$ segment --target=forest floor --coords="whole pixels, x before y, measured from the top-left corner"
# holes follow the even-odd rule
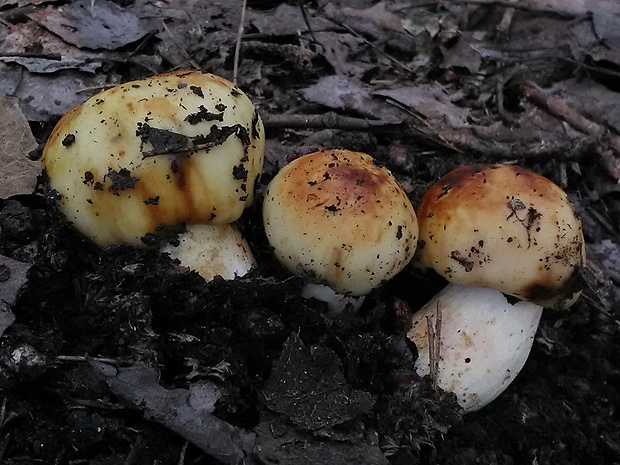
[[[330,1],[228,0],[4,0],[0,6],[0,330],[0,462],[4,464],[369,464],[620,464],[620,240],[620,4],[613,0],[459,0],[336,0]],[[427,188],[449,170],[470,163],[503,162],[524,166],[551,179],[568,193],[582,222],[588,258],[582,298],[568,311],[545,310],[530,357],[519,376],[498,399],[476,413],[462,414],[452,394],[437,391],[411,371],[415,348],[406,342],[401,310],[418,308],[445,283],[434,275],[409,268],[367,297],[359,313],[330,318],[321,303],[301,299],[302,280],[291,276],[275,261],[262,227],[261,206],[266,184],[284,164],[300,155],[329,147],[367,152],[396,175],[415,207]],[[126,247],[98,248],[73,230],[46,198],[39,161],[44,144],[62,113],[100,91],[131,79],[190,67],[233,79],[255,104],[266,126],[265,165],[254,202],[239,222],[259,265],[245,277],[206,283],[196,273],[181,273],[167,257],[150,250]]]

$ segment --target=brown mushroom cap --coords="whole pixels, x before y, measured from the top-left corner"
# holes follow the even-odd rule
[[[255,177],[262,171],[264,138],[262,123],[250,99],[233,84],[220,76],[194,71],[177,71],[123,84],[95,95],[63,116],[55,128],[44,149],[43,162],[50,186],[60,195],[59,207],[76,228],[100,245],[123,243],[140,245],[142,237],[149,233],[154,233],[162,226],[199,223],[222,224],[235,221],[252,201]]]
[[[362,295],[400,271],[412,258],[415,250],[418,228],[415,212],[404,190],[388,170],[376,165],[370,155],[344,150],[327,150],[302,156],[285,166],[270,183],[264,200],[263,213],[266,233],[277,257],[292,273],[305,276],[316,282],[326,284],[341,294]]]
[[[553,305],[572,296],[572,285],[578,271],[585,263],[585,249],[581,225],[565,192],[548,179],[524,168],[502,164],[478,164],[458,168],[445,175],[425,193],[417,210],[420,226],[420,239],[415,259],[420,265],[433,268],[449,281],[466,285],[488,287],[545,306]]]

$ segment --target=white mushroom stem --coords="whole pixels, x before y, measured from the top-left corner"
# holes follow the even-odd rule
[[[419,354],[414,367],[420,376],[430,375],[432,383],[444,390],[456,393],[458,401],[466,413],[479,410],[500,395],[515,378],[524,365],[530,353],[543,308],[539,305],[524,301],[510,303],[506,296],[500,292],[492,289],[454,284],[449,284],[413,316],[413,325],[407,336],[416,344]]]
[[[185,232],[178,236],[179,246],[169,244],[162,248],[162,252],[170,254],[171,258],[179,260],[180,264],[198,272],[208,282],[218,275],[225,279],[231,279],[245,275],[257,265],[248,244],[235,224],[211,225],[198,224],[188,226]]]
[[[303,298],[308,299],[313,298],[327,303],[329,311],[328,315],[334,317],[340,314],[348,308],[349,308],[352,313],[357,313],[364,302],[365,296],[349,296],[338,293],[325,284],[312,283],[308,282],[303,288],[301,294]]]

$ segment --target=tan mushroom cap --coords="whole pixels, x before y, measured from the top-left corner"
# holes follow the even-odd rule
[[[488,287],[545,306],[551,306],[572,296],[574,282],[578,271],[585,263],[585,249],[581,225],[565,192],[551,181],[527,169],[506,164],[478,164],[458,168],[445,175],[425,193],[417,210],[420,226],[420,239],[415,259],[420,265],[433,268],[449,281],[466,285]]]
[[[363,295],[402,270],[411,259],[415,251],[418,229],[415,212],[404,190],[388,170],[375,164],[370,155],[344,150],[328,150],[302,156],[285,166],[270,183],[264,200],[263,213],[266,233],[277,257],[292,273],[305,276],[312,281],[327,285],[337,292],[348,295]]]
[[[44,149],[43,164],[51,186],[60,195],[59,206],[68,219],[85,235],[100,245],[119,243],[140,245],[142,237],[164,226],[199,223],[221,224],[235,221],[253,200],[254,181],[262,170],[264,142],[263,125],[250,99],[233,84],[222,77],[195,71],[177,71],[123,84],[97,94],[64,115],[55,128]]]

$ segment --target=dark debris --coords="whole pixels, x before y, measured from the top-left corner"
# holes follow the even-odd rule
[[[363,414],[367,414],[373,407],[375,401],[371,395],[364,391],[351,389],[347,384],[341,368],[341,362],[334,352],[322,346],[307,348],[299,338],[299,334],[292,334],[285,343],[280,358],[274,363],[272,373],[261,393],[267,407],[281,414],[299,427],[313,431],[323,430],[350,421]]]
[[[19,276],[19,286],[0,296],[0,389],[0,460],[4,463],[178,464],[234,462],[173,424],[174,414],[152,406],[157,395],[180,408],[196,386],[217,385],[217,399],[200,410],[214,424],[257,435],[251,458],[262,464],[537,464],[620,463],[617,405],[620,401],[620,279],[617,272],[620,217],[617,110],[619,56],[613,15],[602,14],[601,6],[614,9],[614,2],[588,1],[589,13],[567,0],[552,14],[535,13],[547,3],[524,0],[513,12],[499,4],[444,2],[405,7],[389,1],[249,2],[237,84],[252,97],[267,128],[266,171],[257,184],[256,200],[238,223],[259,262],[258,269],[240,279],[208,283],[157,253],[157,245],[175,238],[178,228],[164,229],[144,239],[150,249],[115,247],[99,250],[68,226],[43,190],[0,200],[0,254],[19,263],[27,282],[11,260],[0,272],[0,286]],[[367,151],[396,175],[415,205],[427,187],[451,169],[472,162],[516,162],[552,179],[569,193],[583,222],[591,265],[584,273],[585,293],[571,312],[545,312],[530,360],[510,388],[483,411],[462,416],[451,395],[434,391],[410,369],[416,352],[403,338],[408,312],[424,303],[444,282],[412,268],[367,297],[359,314],[330,318],[320,303],[299,298],[303,282],[289,275],[275,260],[263,232],[260,208],[265,186],[281,166],[303,153],[333,147]],[[15,96],[42,146],[61,114],[105,86],[177,68],[197,67],[231,78],[242,2],[182,2],[184,7],[145,0],[104,2],[62,0],[53,2],[10,2],[0,10],[0,40],[6,53],[0,63],[2,95]],[[234,124],[190,139],[144,124],[135,135],[154,148],[143,155],[179,154],[212,147],[236,136],[247,147],[250,131]],[[135,181],[130,173],[115,173],[117,188],[130,188]],[[568,111],[564,119],[544,109],[582,109],[583,121]],[[217,120],[219,116],[200,110],[188,123]],[[95,376],[92,366],[110,366],[110,377]],[[118,12],[120,20],[104,34],[103,30]],[[58,65],[61,52],[63,69],[51,72],[49,64]],[[243,178],[243,165],[232,175]],[[243,456],[252,447],[243,441]]]

